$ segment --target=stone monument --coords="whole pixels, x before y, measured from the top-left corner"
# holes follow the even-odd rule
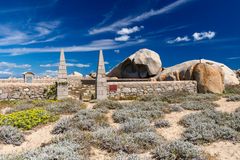
[[[60,59],[59,68],[58,74],[57,87],[57,99],[59,100],[64,99],[68,97],[68,89],[67,72],[65,58],[64,54],[64,50],[62,48],[61,51]]]
[[[97,69],[96,82],[96,86],[95,84],[96,90],[95,88],[96,99],[101,100],[106,99],[107,97],[107,81],[106,77],[105,68],[104,59],[102,50],[100,50],[99,55],[98,65]]]

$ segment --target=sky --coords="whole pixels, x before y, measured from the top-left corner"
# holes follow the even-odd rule
[[[160,55],[163,67],[168,67],[188,60],[204,58],[223,63],[233,69],[240,69],[240,0],[127,0],[29,0],[0,0],[0,77],[4,78],[12,76],[20,77],[23,72],[27,71],[31,71],[40,76],[49,75],[54,77],[57,73],[60,51],[62,47],[65,51],[65,55],[69,74],[75,71],[79,72],[85,75],[96,71],[99,50],[102,49],[104,54],[106,69],[108,71],[126,58],[140,49],[145,48],[151,49]]]

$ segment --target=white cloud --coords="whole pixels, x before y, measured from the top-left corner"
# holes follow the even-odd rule
[[[69,67],[73,67],[84,68],[90,67],[90,65],[88,64],[74,63],[67,63],[68,68]],[[41,64],[40,67],[50,68],[51,67],[58,67],[59,65],[59,63],[56,63],[52,64]]]
[[[23,64],[19,65],[15,63],[4,62],[0,62],[0,68],[20,68],[24,69],[32,67],[30,66],[32,65],[27,64]]]
[[[119,54],[120,52],[121,51],[117,49],[113,51],[116,53]]]
[[[199,32],[201,33],[196,32],[192,35],[195,41],[197,41],[205,39],[211,39],[215,37],[216,33],[212,31],[207,31],[209,32]]]
[[[13,75],[13,72],[5,71],[0,71],[0,75],[3,76],[8,76]]]
[[[56,28],[60,25],[60,21],[53,21],[49,22],[42,22],[35,24],[30,25],[35,27],[26,28],[24,31],[17,28],[13,26],[7,25],[0,25],[0,31],[1,29],[0,38],[0,46],[19,45],[25,45],[39,43],[43,43],[50,42],[63,37],[63,35],[52,35],[52,34]]]
[[[57,70],[47,70],[43,73],[41,74],[45,76],[56,77],[58,73],[58,71]]]
[[[59,51],[63,48],[65,52],[80,52],[99,51],[100,49],[104,50],[113,49],[118,49],[124,47],[136,45],[141,43],[145,42],[145,39],[138,39],[133,41],[129,41],[123,44],[120,44],[115,41],[111,39],[104,39],[100,40],[92,41],[91,43],[83,45],[67,47],[54,47],[36,48],[0,48],[0,53],[6,53],[11,55],[9,56],[15,56],[32,53],[52,53],[61,52]]]
[[[105,65],[109,65],[109,62],[107,61],[104,62]]]
[[[235,60],[240,59],[240,57],[230,57],[226,59],[232,60]]]
[[[130,38],[131,37],[127,35],[123,35],[119,37],[117,37],[116,36],[115,41],[128,41]]]
[[[122,28],[121,30],[117,31],[117,34],[122,35],[128,35],[139,31],[145,27],[143,26],[139,26],[141,27],[135,26],[131,28]]]
[[[173,40],[166,41],[168,42],[166,43],[172,44],[182,42],[187,42],[191,40],[188,36],[183,36],[185,37],[178,37]]]
[[[122,27],[128,26],[134,23],[143,21],[153,16],[159,15],[163,14],[168,13],[180,6],[192,0],[179,0],[166,6],[162,8],[157,10],[153,10],[153,9],[147,12],[142,13],[141,15],[135,16],[130,16],[123,19],[119,20],[115,22],[110,25],[102,27],[99,27],[93,28],[89,30],[89,34],[92,35],[102,33],[104,32],[115,31]]]

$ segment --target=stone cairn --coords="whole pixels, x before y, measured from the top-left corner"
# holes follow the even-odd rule
[[[67,72],[65,58],[64,54],[64,50],[62,48],[61,51],[60,59],[59,68],[58,74],[57,87],[57,99],[59,100],[64,99],[68,97],[68,87]]]
[[[107,98],[107,81],[106,77],[105,68],[104,59],[102,50],[100,50],[99,54],[99,58],[97,70],[96,81],[96,86],[95,84],[96,90],[95,88],[96,98],[98,100],[102,100]]]

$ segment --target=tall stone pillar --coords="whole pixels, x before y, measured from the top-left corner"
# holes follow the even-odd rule
[[[59,68],[58,74],[57,89],[57,99],[59,100],[64,99],[68,97],[68,87],[67,74],[66,63],[65,58],[64,51],[65,50],[61,49],[60,59]]]
[[[97,69],[96,82],[95,89],[96,99],[101,100],[106,99],[107,97],[107,82],[105,70],[105,66],[104,61],[103,54],[102,50],[100,50],[99,55],[98,65]]]

